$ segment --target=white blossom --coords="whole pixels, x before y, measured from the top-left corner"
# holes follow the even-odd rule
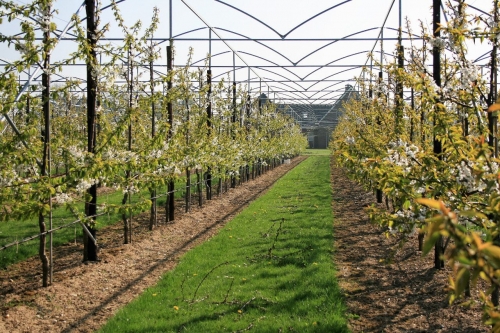
[[[92,179],[82,179],[78,185],[76,187],[76,192],[80,194],[82,194],[89,189],[92,185],[96,184],[96,180]]]
[[[73,201],[73,198],[69,195],[66,193],[57,193],[52,199],[54,203],[59,204],[63,204],[68,203]]]

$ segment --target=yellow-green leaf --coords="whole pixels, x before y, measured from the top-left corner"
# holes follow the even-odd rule
[[[472,210],[469,210],[465,211],[461,211],[460,210],[459,215],[466,217],[474,218],[472,217],[474,217],[482,219],[487,219],[487,216],[484,214],[483,213]]]
[[[500,247],[493,245],[491,245],[483,249],[483,252],[487,254],[488,257],[490,262],[494,267],[494,268],[499,269],[500,267]]]
[[[423,198],[418,198],[417,200],[416,198],[416,202],[422,205],[424,205],[430,208],[437,209],[439,210],[441,207],[441,205],[439,201],[433,199]]]
[[[423,255],[427,255],[432,248],[440,237],[440,233],[438,232],[434,232],[434,233],[429,236],[431,237],[427,237],[423,247]]]
[[[469,284],[470,274],[470,272],[468,268],[462,267],[458,272],[456,276],[456,287],[455,292],[457,296],[461,295]]]

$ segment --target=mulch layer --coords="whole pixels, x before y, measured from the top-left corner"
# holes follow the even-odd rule
[[[489,332],[489,328],[481,324],[481,309],[478,302],[478,288],[471,289],[472,299],[477,301],[472,307],[459,306],[460,300],[450,306],[447,297],[447,288],[448,278],[453,271],[447,266],[440,271],[433,268],[433,253],[423,257],[418,248],[418,237],[411,238],[403,247],[398,247],[398,237],[387,238],[379,227],[371,224],[364,208],[376,203],[375,196],[347,178],[343,169],[332,167],[333,206],[335,218],[334,230],[336,251],[335,260],[338,271],[339,283],[344,292],[349,313],[349,322],[352,332]],[[384,263],[395,250],[395,254],[391,264]]]

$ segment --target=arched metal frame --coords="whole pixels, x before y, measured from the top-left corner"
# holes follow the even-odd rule
[[[154,38],[156,47],[168,41],[179,42],[209,41],[210,54],[212,43],[221,42],[227,46],[228,50],[211,55],[209,68],[223,68],[221,73],[213,75],[213,80],[227,76],[233,73],[233,81],[236,77],[236,72],[246,68],[249,73],[247,80],[241,80],[237,83],[246,84],[249,93],[263,94],[262,85],[267,86],[268,92],[274,93],[278,100],[292,100],[304,105],[323,104],[334,105],[341,95],[334,95],[340,90],[332,88],[341,84],[348,84],[357,89],[357,78],[361,78],[361,74],[348,79],[335,79],[353,70],[372,67],[368,56],[364,64],[342,65],[337,63],[341,61],[364,53],[369,54],[380,53],[382,63],[384,56],[394,57],[393,54],[386,53],[382,50],[376,51],[376,46],[386,41],[397,40],[400,46],[403,40],[421,38],[415,34],[403,39],[403,34],[408,35],[409,31],[402,31],[402,25],[401,0],[399,0],[399,28],[386,27],[386,23],[396,1],[393,0],[381,26],[365,29],[352,33],[340,38],[319,38],[297,39],[287,38],[290,34],[309,22],[324,14],[348,3],[353,0],[341,1],[334,5],[327,8],[303,21],[284,34],[280,34],[277,30],[257,17],[235,6],[220,0],[214,0],[219,4],[230,8],[237,12],[247,16],[278,35],[280,39],[266,38],[254,38],[226,28],[212,26],[206,21],[184,0],[179,0],[206,26],[193,29],[174,35],[172,17],[172,0],[170,0],[169,38]],[[324,64],[302,65],[302,63],[313,55],[337,43],[349,41],[374,41],[372,49],[354,52],[344,55]],[[313,41],[324,41],[325,43],[294,62],[287,55],[268,45],[264,42],[279,40],[288,42],[308,40]],[[270,51],[285,60],[288,64],[283,64],[254,53],[243,50],[237,50],[229,44],[233,41],[246,41],[260,46]],[[211,60],[231,53],[240,60],[238,66],[233,59],[233,64],[212,66]],[[55,34],[58,40],[75,40],[75,36],[67,37],[72,27],[69,23],[63,30],[58,30]],[[18,99],[31,83],[37,81],[37,70],[29,73],[19,94]],[[209,38],[189,38],[190,34],[209,29]],[[315,80],[312,75],[319,74],[327,68],[341,68],[334,73],[324,74]],[[383,30],[396,31],[400,34],[397,39],[384,37]],[[376,38],[356,37],[378,29],[379,33]],[[295,69],[312,68],[312,70],[304,75],[299,75]],[[486,53],[474,60],[475,64],[488,58],[489,53]],[[165,75],[161,69],[164,65],[156,65],[155,75]],[[221,31],[236,36],[236,38],[222,38]],[[267,65],[252,64],[249,59],[264,61]],[[490,15],[481,9],[468,5],[483,15]],[[15,125],[7,115],[3,116],[16,131]],[[206,59],[201,59],[190,64],[195,67]],[[320,82],[331,83],[314,90]],[[102,38],[103,41],[121,40],[112,38]],[[112,6],[108,5],[100,9],[103,11]],[[84,6],[84,1],[76,13]],[[118,0],[117,4],[127,1]],[[314,117],[307,116],[314,122]],[[212,33],[217,37],[213,40]],[[254,77],[249,77],[251,71]],[[259,88],[255,87],[258,82]]]

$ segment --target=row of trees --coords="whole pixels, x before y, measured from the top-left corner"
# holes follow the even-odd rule
[[[154,64],[160,54],[152,40],[158,24],[158,10],[154,10],[151,23],[141,36],[141,22],[128,27],[122,19],[118,5],[113,1],[111,9],[124,34],[124,44],[115,46],[99,42],[107,30],[106,24],[101,29],[99,1],[86,0],[86,28],[82,27],[80,17],[73,17],[71,31],[77,38],[78,51],[57,63],[52,63],[50,57],[61,34],[53,20],[53,0],[36,0],[25,6],[3,0],[0,4],[3,18],[21,20],[22,33],[15,36],[1,36],[3,42],[8,43],[19,51],[19,59],[6,67],[0,75],[0,106],[4,120],[0,125],[0,220],[25,220],[38,215],[40,231],[40,256],[43,268],[43,284],[48,286],[49,266],[45,250],[47,224],[55,207],[64,205],[82,222],[86,236],[84,260],[97,260],[95,219],[97,215],[117,210],[123,215],[125,243],[130,230],[129,215],[151,209],[150,229],[157,225],[156,199],[163,194],[156,192],[167,185],[168,214],[173,217],[173,181],[185,174],[188,188],[192,169],[205,171],[208,190],[212,190],[211,177],[233,180],[250,165],[261,165],[272,160],[292,157],[308,145],[298,126],[269,103],[263,106],[259,99],[252,99],[247,90],[225,79],[213,84],[210,67],[191,69],[190,58],[184,67],[173,69],[173,42],[168,48],[168,73],[156,72]],[[65,80],[64,84],[51,85],[51,76],[65,65],[78,60],[87,62],[87,80]],[[28,71],[39,66],[43,72],[41,85],[32,85],[21,95],[16,73]],[[97,201],[97,186],[107,186],[123,191],[122,205],[105,205]],[[131,204],[130,196],[144,189],[149,190],[150,196]],[[43,35],[41,43],[36,40],[39,29]],[[105,62],[99,61],[98,55],[104,56]]]
[[[497,52],[499,31],[498,20],[498,1],[493,1],[489,14],[473,15],[464,0],[447,2],[447,24],[439,24],[441,1],[434,1],[434,31],[429,31],[423,28],[419,34],[424,43],[414,40],[404,53],[406,64],[403,68],[397,60],[382,67],[388,81],[381,80],[369,70],[366,74],[370,79],[359,83],[362,93],[359,99],[345,105],[346,113],[336,130],[331,148],[338,164],[346,167],[350,176],[378,193],[378,200],[382,202],[382,193],[386,196],[389,210],[373,206],[369,211],[372,220],[385,228],[387,235],[399,235],[403,242],[418,233],[421,250],[426,254],[435,249],[435,268],[441,269],[446,261],[454,269],[450,282],[450,301],[470,296],[470,283],[475,284],[479,278],[485,280],[491,288],[480,292],[484,311],[484,323],[492,325],[493,331],[500,332],[500,312],[498,306],[498,289],[500,285],[500,176],[498,168],[497,102]],[[482,67],[474,65],[470,56],[475,47],[487,47],[490,63]],[[402,56],[402,52],[395,52],[396,58]],[[400,94],[402,86],[407,94]],[[410,30],[408,36],[416,36]]]

